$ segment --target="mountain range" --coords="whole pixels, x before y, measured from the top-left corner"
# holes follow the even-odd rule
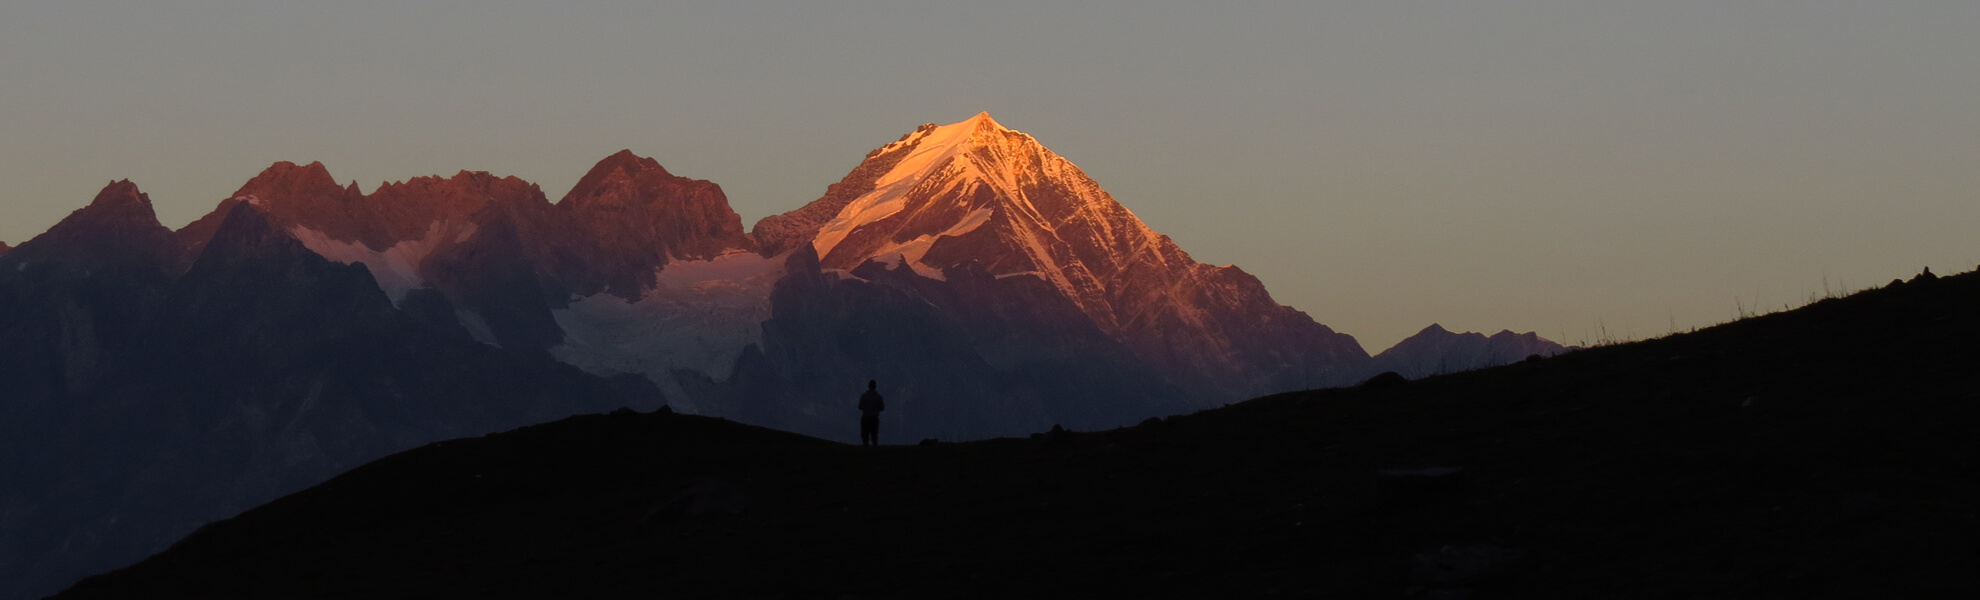
[[[1466,371],[1515,362],[1531,356],[1552,356],[1570,349],[1530,332],[1519,335],[1506,329],[1490,336],[1475,332],[1455,333],[1433,324],[1373,357],[1376,370],[1397,373],[1409,379]]]
[[[1259,280],[1234,266],[1203,265],[1146,225],[1067,160],[983,113],[957,124],[924,126],[874,151],[816,201],[745,228],[717,184],[673,175],[654,160],[624,150],[599,162],[557,203],[528,181],[474,171],[384,184],[368,194],[335,180],[322,164],[275,163],[205,215],[175,232],[158,222],[148,197],[127,181],[113,182],[85,207],[16,249],[0,245],[0,476],[0,573],[6,598],[49,592],[79,576],[135,561],[198,527],[406,447],[623,406],[721,417],[834,440],[851,440],[850,400],[874,378],[889,398],[882,438],[891,443],[1018,436],[1059,427],[1099,430],[1278,392],[1352,384],[1387,369],[1410,377],[1477,368],[1568,350],[1531,334],[1458,335],[1433,327],[1372,358],[1355,340],[1273,300]]]

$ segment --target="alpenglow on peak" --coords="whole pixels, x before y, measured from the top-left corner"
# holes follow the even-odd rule
[[[811,242],[821,259],[842,269],[862,261],[898,253],[926,273],[939,279],[941,267],[921,260],[929,246],[941,238],[961,237],[979,229],[993,216],[1035,221],[1043,215],[1033,201],[1040,181],[1067,184],[1053,188],[1087,188],[1096,193],[1083,200],[1112,204],[1074,165],[1039,144],[1035,138],[1001,125],[986,111],[950,125],[927,124],[871,153],[846,183],[861,191],[854,197],[845,197],[831,218],[822,220]],[[1052,271],[1033,264],[1027,271]]]
[[[949,125],[926,124],[878,148],[819,199],[795,211],[763,219],[754,230],[766,256],[809,245],[820,269],[845,279],[870,281],[876,264],[940,288],[944,281],[976,298],[993,289],[1034,299],[1055,296],[1086,318],[1081,319],[1160,372],[1174,374],[1171,384],[1216,398],[1351,380],[1369,359],[1354,340],[1313,321],[1309,316],[1273,301],[1261,282],[1238,268],[1204,265],[1149,227],[1073,163],[1026,134],[1006,128],[985,112]]]

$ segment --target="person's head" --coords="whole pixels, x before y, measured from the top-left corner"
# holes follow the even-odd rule
[[[869,380],[868,386],[869,390],[876,389],[877,387],[877,380]]]

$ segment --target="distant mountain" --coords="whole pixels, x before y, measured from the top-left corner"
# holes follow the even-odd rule
[[[3,255],[12,250],[11,246],[4,242],[0,242],[0,255]]]
[[[1561,345],[1531,332],[1516,334],[1506,329],[1488,337],[1476,332],[1454,333],[1435,323],[1373,357],[1375,370],[1396,372],[1411,379],[1488,367],[1515,362],[1531,356],[1551,356],[1578,349]]]

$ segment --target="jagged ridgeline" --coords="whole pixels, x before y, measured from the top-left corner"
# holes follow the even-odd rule
[[[1059,424],[1080,428],[1106,427],[1282,391],[1354,383],[1391,364],[1420,375],[1418,364],[1473,368],[1561,350],[1539,339],[1508,356],[1445,343],[1413,343],[1375,361],[1354,340],[1274,301],[1258,280],[1236,267],[1199,264],[1172,241],[1149,228],[1074,165],[1026,134],[1003,127],[986,113],[948,126],[925,125],[876,150],[821,198],[790,212],[761,219],[747,234],[717,184],[672,175],[656,162],[624,151],[603,160],[555,204],[530,183],[476,172],[386,184],[368,195],[336,182],[321,165],[276,164],[221,205],[249,203],[310,250],[334,262],[366,265],[396,306],[428,323],[501,348],[544,353],[594,375],[639,374],[655,384],[675,410],[726,417],[836,439],[851,440],[844,407],[869,378],[883,380],[893,401],[887,429],[899,438],[963,439],[1024,434]],[[194,249],[218,213],[181,232]]]
[[[12,598],[52,591],[76,577],[134,561],[207,522],[310,485],[358,464],[415,445],[622,406],[705,414],[849,442],[858,430],[853,403],[869,378],[879,380],[888,400],[882,441],[957,440],[1120,425],[1277,392],[1354,383],[1384,368],[1476,367],[1562,349],[1538,338],[1484,350],[1477,340],[1428,340],[1372,358],[1357,342],[1272,299],[1259,280],[1236,267],[1203,265],[1145,224],[1065,158],[983,114],[949,126],[926,125],[877,149],[818,200],[745,229],[718,185],[672,174],[655,161],[624,150],[601,161],[556,203],[530,182],[476,171],[383,184],[367,195],[318,164],[275,163],[202,218],[175,232],[160,224],[137,186],[122,181],[42,235],[0,254],[0,550],[0,592]]]

